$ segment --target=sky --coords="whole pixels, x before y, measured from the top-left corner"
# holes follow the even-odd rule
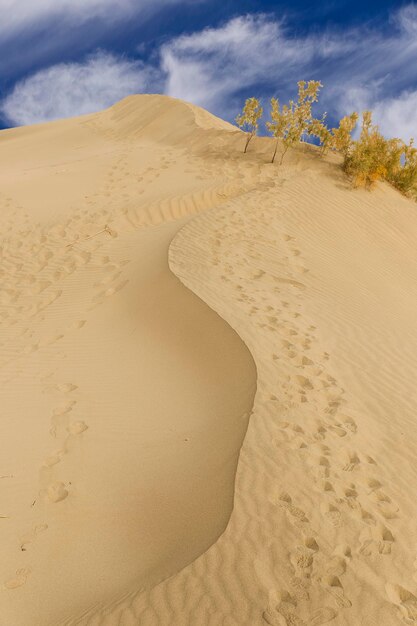
[[[274,95],[283,102],[295,97],[298,80],[319,80],[324,84],[315,113],[327,113],[329,124],[334,125],[339,118],[356,110],[373,109],[375,119],[385,136],[417,137],[417,2],[383,0],[134,0],[0,0],[0,128],[32,124],[101,110],[134,93],[160,93],[188,100],[233,123],[247,96],[260,97],[267,112],[269,99]]]

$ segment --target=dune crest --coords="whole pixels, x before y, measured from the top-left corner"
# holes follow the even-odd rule
[[[236,464],[256,390],[256,373],[251,355],[233,330],[169,271],[167,257],[168,244],[189,215],[238,192],[225,178],[208,172],[203,181],[197,179],[199,170],[180,144],[169,143],[162,130],[156,141],[141,135],[136,141],[130,123],[140,126],[146,108],[166,108],[162,118],[176,119],[179,130],[189,124],[187,135],[200,131],[188,106],[158,97],[137,97],[117,122],[120,106],[100,114],[31,128],[6,131],[3,151],[0,136],[2,261],[0,361],[2,420],[2,558],[0,583],[3,590],[0,623],[9,626],[55,625],[140,586],[152,585],[181,569],[212,544],[223,531],[232,510]]]
[[[271,140],[257,137],[243,157],[245,136],[205,113],[169,98],[146,96],[125,100],[104,113],[15,133],[16,167],[25,152],[37,146],[44,167],[31,179],[32,195],[26,197],[7,171],[10,199],[3,205],[13,247],[7,262],[20,265],[27,239],[37,264],[53,268],[59,289],[48,272],[29,283],[31,312],[38,303],[51,339],[47,343],[32,320],[21,329],[22,351],[16,359],[14,342],[4,350],[8,380],[15,383],[9,405],[16,415],[15,394],[22,389],[52,431],[65,434],[62,443],[41,456],[47,468],[58,467],[72,455],[71,478],[82,497],[97,492],[98,500],[75,500],[72,486],[58,472],[45,488],[54,511],[67,506],[65,518],[42,518],[22,540],[23,547],[35,547],[29,563],[29,549],[9,568],[4,587],[22,603],[32,600],[44,547],[60,523],[72,547],[80,544],[79,530],[91,514],[107,559],[120,564],[98,592],[79,590],[68,614],[53,597],[54,611],[41,624],[97,626],[254,626],[380,625],[416,623],[415,489],[417,332],[414,319],[417,296],[417,206],[384,184],[371,193],[351,190],[332,155],[321,161],[315,148],[299,147],[281,168],[269,164]],[[175,395],[182,403],[176,414],[192,409],[175,442],[169,476],[137,459],[135,402],[145,403],[139,421],[148,459],[160,459],[173,439],[170,419],[154,431],[155,397],[160,398],[161,385],[150,366],[153,354],[170,390],[162,405],[163,416]],[[142,529],[153,528],[162,518],[141,519],[153,506],[149,498],[168,482],[169,511],[187,508],[187,495],[196,508],[184,511],[188,522],[159,535],[152,554]],[[66,151],[67,171],[59,183],[59,203],[52,183],[55,160],[77,135],[79,143]],[[256,364],[257,390],[236,473],[233,513],[223,533],[231,508],[234,471],[255,388],[255,369],[245,343]],[[43,349],[49,362],[42,374],[43,395],[24,382],[34,378]],[[83,338],[73,352],[65,330],[52,327],[62,305],[67,329]],[[194,456],[184,459],[197,414],[200,437]],[[205,486],[199,501],[189,481],[189,467],[194,467]],[[11,284],[4,297],[22,318],[26,314]],[[42,431],[38,441],[16,442],[9,449],[39,449],[46,440]],[[206,331],[207,351],[196,373],[202,330]],[[127,582],[129,561],[116,561],[134,549],[137,557]],[[85,187],[84,201],[70,185],[75,175]],[[141,561],[159,552],[161,558],[154,569]],[[106,528],[96,522],[97,511],[111,515]],[[50,183],[47,199],[34,193],[46,180]],[[81,525],[70,531],[67,520],[76,518],[82,510]],[[12,216],[25,214],[17,237]],[[55,394],[56,405],[48,416],[47,394]],[[47,237],[69,251],[60,257]],[[188,386],[191,375],[199,385],[196,397]],[[124,407],[123,430],[113,415]],[[8,615],[14,615],[18,600],[8,600]],[[209,383],[220,392],[213,407]],[[228,403],[229,426],[219,412]],[[55,537],[54,553],[66,551]],[[117,496],[123,483],[130,486],[121,499]],[[33,225],[28,200],[40,223]],[[83,145],[82,160],[76,160],[77,145]],[[60,376],[50,374],[50,364],[55,362]],[[81,553],[70,557],[85,566]],[[6,166],[13,171],[13,149]],[[49,152],[39,150],[43,136]],[[15,626],[26,626],[24,613]],[[185,487],[180,507],[176,496]],[[121,518],[125,535],[117,534]],[[86,356],[94,353],[94,369]],[[12,463],[3,472],[14,475]]]

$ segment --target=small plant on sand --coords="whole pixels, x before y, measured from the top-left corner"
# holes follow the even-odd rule
[[[378,127],[372,123],[372,115],[371,111],[364,111],[362,118],[362,127],[359,139],[353,143],[345,155],[343,167],[345,171],[351,178],[355,187],[364,187],[370,189],[378,180],[387,178],[389,157],[390,155],[389,144],[379,131]]]
[[[288,150],[309,137],[315,137],[319,140],[322,156],[329,150],[340,153],[343,158],[342,168],[351,179],[353,186],[371,189],[378,180],[386,180],[404,194],[417,199],[417,149],[413,139],[407,144],[399,138],[386,139],[380,132],[378,126],[373,123],[371,111],[363,111],[362,116],[361,131],[358,140],[352,137],[360,116],[355,112],[342,118],[336,128],[329,129],[326,123],[326,112],[320,120],[312,116],[312,104],[318,101],[318,95],[322,85],[319,81],[299,81],[298,86],[298,101],[290,100],[288,104],[281,105],[277,98],[271,98],[270,120],[266,124],[267,129],[276,140],[271,163],[274,163],[279,146],[282,147],[280,161],[281,165]],[[251,140],[257,133],[263,110],[258,98],[248,98],[245,103],[242,113],[235,120],[241,128],[249,129],[244,151],[246,152]]]
[[[291,105],[283,105],[282,110],[280,108],[279,100],[275,98],[271,98],[271,121],[266,123],[266,125],[270,133],[276,138],[275,147],[271,162],[274,163],[280,139],[283,143],[283,150],[280,163],[282,162],[286,152],[290,146],[297,141],[293,126],[293,119]]]
[[[280,164],[282,164],[285,155],[289,148],[294,146],[300,142],[304,136],[308,134],[313,121],[312,114],[312,104],[318,100],[318,93],[322,85],[319,81],[300,81],[298,84],[298,102],[291,100],[288,104],[281,107],[278,99],[274,98],[271,99],[271,121],[266,124],[269,131],[276,139],[275,148],[271,162],[274,162],[280,140],[282,143],[283,149],[281,155]]]
[[[263,108],[257,98],[253,97],[246,100],[242,113],[236,118],[236,122],[240,128],[247,129],[248,135],[243,153],[246,153],[251,139],[258,133],[259,121],[263,114]]]
[[[308,132],[309,136],[314,136],[318,138],[320,143],[321,153],[323,156],[332,145],[332,141],[333,137],[331,132],[325,124],[326,112],[321,119],[312,119]]]
[[[403,193],[412,197],[417,200],[417,149],[414,145],[414,139],[410,140],[409,144],[406,144],[400,140],[396,139],[391,141],[396,142],[396,153],[395,158],[388,168],[387,180]]]
[[[337,128],[333,128],[330,132],[329,147],[334,150],[341,152],[344,157],[346,158],[353,145],[352,134],[356,127],[358,119],[358,113],[355,112],[350,115],[346,116],[341,119]]]

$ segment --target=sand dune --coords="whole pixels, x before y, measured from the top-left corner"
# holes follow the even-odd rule
[[[258,138],[243,157],[244,137],[229,125],[197,108],[162,96],[132,97],[97,115],[0,133],[1,220],[2,224],[1,367],[3,420],[2,453],[2,622],[8,626],[82,625],[87,626],[245,626],[392,625],[417,623],[416,445],[417,299],[417,206],[383,184],[372,193],[350,190],[334,156],[320,161],[314,148],[294,151],[284,168],[267,164],[271,141]],[[256,387],[253,411],[235,471]]]
[[[166,577],[194,559],[221,534],[231,512],[237,457],[246,429],[256,387],[256,375],[252,357],[240,339],[224,321],[180,283],[168,269],[167,252],[170,241],[184,222],[173,219],[199,210],[224,193],[224,181],[208,175],[206,182],[196,181],[192,163],[177,149],[168,150],[156,142],[126,143],[122,133],[108,131],[106,114],[97,116],[25,130],[7,131],[2,156],[2,335],[1,367],[3,416],[2,425],[2,562],[3,600],[0,620],[6,625],[55,624],[91,606]],[[186,118],[190,109],[180,104]],[[189,164],[189,174],[178,176]]]

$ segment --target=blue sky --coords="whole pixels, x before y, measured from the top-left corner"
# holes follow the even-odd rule
[[[417,136],[417,3],[382,0],[325,0],[318,2],[307,0],[277,1],[265,0],[104,0],[0,0],[0,128],[29,124],[101,110],[131,93],[164,93],[191,101],[232,122],[246,97],[256,94],[266,102],[273,95],[285,100],[295,95],[297,80],[320,79],[324,84],[317,112],[327,112],[330,122],[353,110],[373,109],[375,118],[386,135]]]

